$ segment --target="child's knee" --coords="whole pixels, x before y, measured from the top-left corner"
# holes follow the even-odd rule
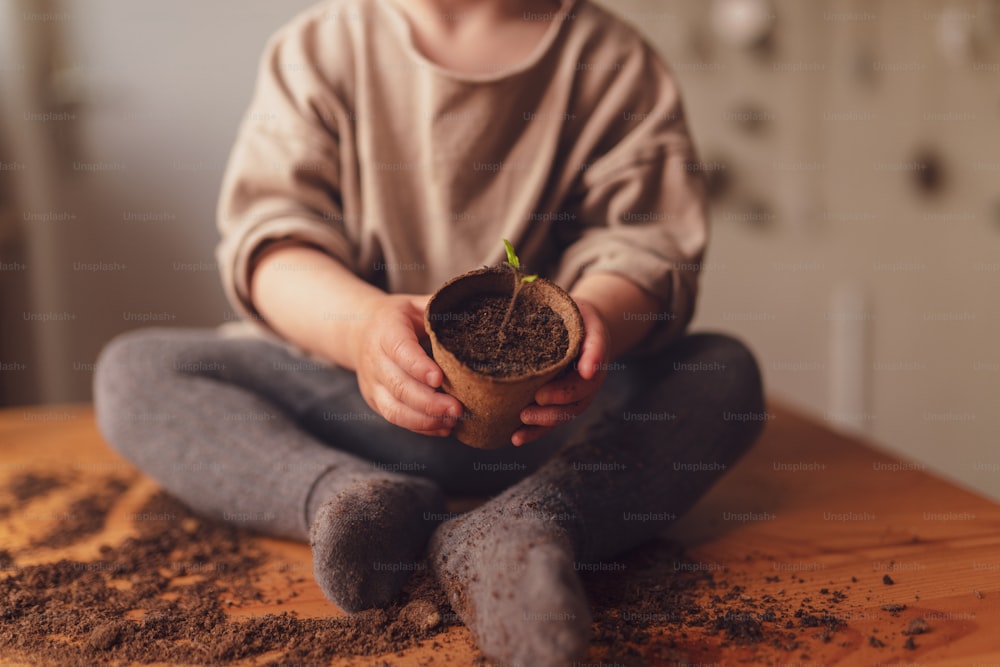
[[[738,439],[748,445],[755,441],[762,430],[766,417],[765,399],[760,368],[755,356],[748,346],[738,339],[722,334],[703,334],[706,356],[702,363],[708,364],[707,368],[715,368],[722,377],[718,389],[722,419],[743,435]]]
[[[94,377],[94,390],[95,402],[99,404],[110,394],[117,394],[116,389],[135,385],[137,380],[147,382],[154,378],[138,378],[149,365],[150,360],[155,357],[157,339],[156,330],[137,330],[120,334],[107,343],[98,356]]]
[[[94,393],[96,401],[126,389],[133,390],[158,390],[174,376],[182,374],[190,374],[191,369],[212,368],[208,363],[189,363],[190,358],[199,360],[210,347],[218,342],[218,335],[212,330],[149,328],[126,332],[117,336],[107,343],[98,357],[94,379]]]
[[[700,334],[706,341],[708,363],[714,363],[726,377],[729,383],[750,403],[763,404],[763,392],[761,371],[756,357],[750,348],[738,339],[725,334]]]
[[[156,393],[162,393],[169,379],[162,370],[164,350],[163,329],[145,329],[127,332],[119,335],[106,344],[97,359],[93,383],[93,401],[99,429],[108,441],[116,445],[122,438],[121,430],[130,423],[128,416],[145,411],[144,405],[153,401]]]
[[[697,333],[689,336],[678,342],[673,355],[672,371],[677,372],[690,371],[691,375],[715,385],[719,395],[749,405],[763,403],[762,376],[756,357],[747,345],[740,340],[729,335],[717,333]]]

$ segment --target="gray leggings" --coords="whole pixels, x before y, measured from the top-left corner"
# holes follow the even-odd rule
[[[620,449],[632,460],[642,456],[652,468],[628,485],[670,485],[670,461],[735,461],[753,441],[760,427],[753,419],[721,419],[725,414],[760,414],[763,408],[760,376],[752,354],[740,342],[717,334],[689,335],[655,358],[629,360],[613,365],[594,403],[585,414],[526,447],[479,451],[454,440],[422,436],[390,424],[371,410],[360,396],[354,373],[307,360],[272,342],[259,339],[223,337],[217,330],[147,329],[120,335],[102,351],[95,376],[95,403],[100,431],[115,449],[196,511],[269,534],[303,540],[308,536],[310,494],[320,478],[338,471],[387,471],[425,476],[451,495],[491,496],[535,471],[563,445],[587,437],[588,430],[628,425],[629,438],[648,442],[621,442]],[[675,506],[679,514],[688,508],[716,477],[708,474],[691,492],[695,496]],[[613,459],[615,444],[608,442],[595,455],[594,464]],[[659,477],[645,474],[663,468]]]

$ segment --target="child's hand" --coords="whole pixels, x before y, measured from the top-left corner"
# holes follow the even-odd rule
[[[525,426],[517,430],[512,437],[512,443],[517,447],[540,437],[557,426],[570,420],[582,413],[590,404],[604,380],[606,374],[608,352],[610,348],[609,333],[603,317],[597,308],[588,301],[576,297],[576,301],[582,316],[585,331],[580,356],[575,368],[539,389],[535,396],[535,403],[525,408],[520,415]]]
[[[437,364],[426,354],[418,340],[424,336],[423,311],[429,296],[401,295],[383,295],[377,299],[370,313],[371,319],[356,333],[354,361],[360,391],[369,406],[391,423],[424,435],[448,436],[462,411],[461,403],[449,395],[435,391],[443,382],[443,373]]]

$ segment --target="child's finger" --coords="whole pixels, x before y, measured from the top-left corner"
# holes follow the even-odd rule
[[[451,435],[452,429],[450,428],[443,429],[438,429],[427,431],[413,431],[418,434],[433,437],[446,437]]]
[[[539,406],[564,405],[578,402],[595,393],[600,385],[594,380],[585,380],[577,372],[572,372],[545,385],[536,392],[535,401]]]
[[[390,359],[411,377],[433,388],[440,386],[443,375],[439,367],[425,352],[414,335],[402,335],[397,338],[393,338],[383,341],[382,350]]]
[[[521,411],[520,417],[522,422],[527,426],[555,427],[570,421],[583,412],[587,406],[584,402],[545,407],[539,406],[530,406]]]
[[[585,333],[577,366],[580,376],[586,380],[592,379],[598,372],[608,352],[608,343],[605,325],[595,308],[588,304],[579,309],[583,320]]]
[[[392,364],[387,364],[381,369],[379,380],[381,385],[387,389],[394,399],[418,413],[431,416],[440,419],[449,419],[453,421],[461,414],[461,405],[454,397],[436,391],[427,385],[412,377],[401,368]]]
[[[410,297],[409,307],[406,312],[415,335],[419,341],[424,341],[429,337],[424,327],[424,310],[427,302],[429,301],[430,295],[414,295]]]
[[[427,294],[418,294],[416,295],[411,295],[410,302],[414,309],[422,316],[431,295]]]
[[[549,427],[525,426],[517,430],[512,436],[511,442],[515,446],[520,446],[529,443],[538,439],[553,429]]]
[[[377,385],[373,393],[374,407],[388,422],[412,431],[428,434],[451,429],[455,420],[445,416],[426,414],[408,405],[396,398],[390,390],[383,385]]]

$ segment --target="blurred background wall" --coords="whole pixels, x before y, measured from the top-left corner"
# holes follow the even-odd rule
[[[770,395],[834,427],[862,433],[887,449],[1000,498],[1000,312],[1000,0],[713,0],[622,0],[604,3],[640,28],[671,63],[684,91],[689,118],[713,192],[713,242],[705,266],[697,328],[723,329],[741,335],[760,354]],[[257,59],[269,33],[310,2],[306,0],[214,0],[202,3],[137,0],[6,0],[0,13],[0,404],[88,400],[94,360],[102,344],[119,331],[147,325],[214,325],[232,317],[218,284],[214,259],[214,207],[225,161],[252,89]]]

